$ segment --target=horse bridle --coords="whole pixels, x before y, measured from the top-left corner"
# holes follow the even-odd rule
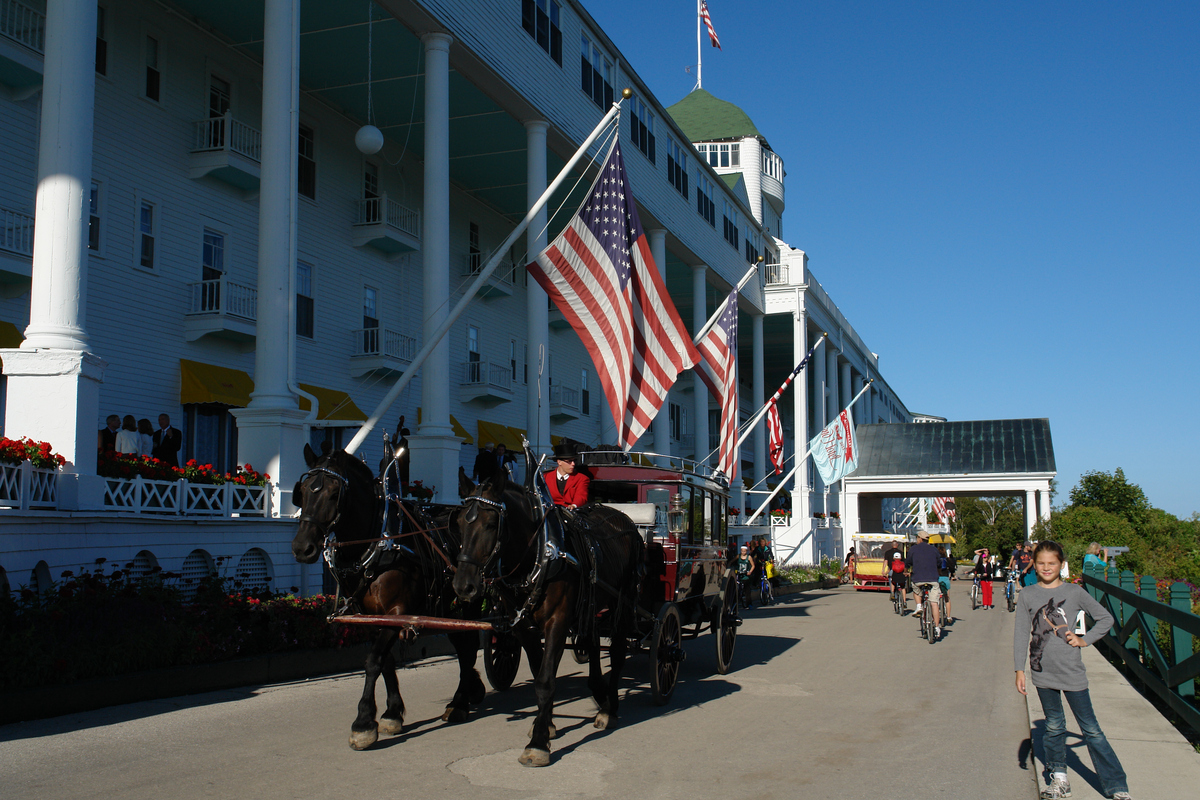
[[[468,556],[465,552],[461,550],[456,559],[458,563],[476,567],[480,570],[481,578],[485,578],[489,569],[498,557],[503,541],[503,533],[507,508],[503,502],[495,501],[475,494],[464,499],[463,505],[470,503],[479,503],[497,509],[498,519],[495,543],[491,552],[483,563]],[[477,517],[478,511],[474,509],[465,516],[466,522],[474,522]]]
[[[335,528],[340,519],[342,513],[341,508],[343,496],[349,482],[344,476],[333,470],[323,467],[315,467],[301,475],[299,481],[306,491],[315,493],[323,490],[323,484],[311,489],[304,483],[315,473],[332,476],[337,479],[338,494],[335,503],[336,514],[330,522],[324,523],[314,518],[305,508],[311,507],[309,503],[304,504],[299,520],[315,526],[323,536],[326,560],[331,563],[333,546],[336,539]]]

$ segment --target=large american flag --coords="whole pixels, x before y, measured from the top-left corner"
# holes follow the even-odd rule
[[[623,163],[618,136],[584,204],[560,234],[527,268],[579,335],[591,357],[618,428],[619,439],[626,452],[648,428],[680,372],[690,368],[700,359],[662,280],[640,222]]]
[[[737,347],[737,288],[728,295],[718,321],[697,345],[701,357],[697,368],[702,379],[721,403],[718,457],[718,468],[733,480],[736,474],[737,460],[736,446],[738,434]]]
[[[769,441],[768,450],[770,461],[773,466],[776,475],[781,474],[783,470],[784,458],[784,442],[782,425],[777,403],[773,401],[768,404],[767,422],[769,434]]]
[[[947,524],[947,520],[954,520],[956,515],[954,497],[935,497],[933,500],[933,509],[941,524]]]
[[[707,29],[712,46],[718,49],[722,49],[718,38],[710,18],[706,0],[701,1],[700,15]]]

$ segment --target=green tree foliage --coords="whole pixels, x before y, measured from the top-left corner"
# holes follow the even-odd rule
[[[967,558],[976,550],[985,547],[1005,559],[1015,546],[1024,540],[1024,519],[1021,499],[1014,497],[956,497],[956,518],[952,530],[958,542],[953,551],[960,558]]]
[[[1071,507],[1087,507],[1096,508],[1123,517],[1136,528],[1141,528],[1147,521],[1150,510],[1150,505],[1142,489],[1137,485],[1127,481],[1122,469],[1118,467],[1113,474],[1094,470],[1083,474],[1078,485],[1070,491]]]

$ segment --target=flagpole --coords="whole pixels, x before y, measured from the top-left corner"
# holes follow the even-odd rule
[[[712,315],[694,338],[693,344],[699,346],[700,342],[711,330],[715,325],[723,312],[724,308],[723,304]],[[735,287],[735,291],[739,292],[757,271],[764,257],[759,256],[758,263],[751,266]]]
[[[696,88],[702,88],[702,71],[701,18],[701,4],[702,0],[697,0],[697,11],[696,15],[697,33],[697,81]]]
[[[363,425],[345,448],[345,452],[353,454],[362,444],[438,344],[474,299],[476,292],[489,278],[514,242],[526,230],[540,210],[546,205],[555,191],[564,183],[573,167],[582,159],[588,149],[601,135],[614,118],[619,116],[621,103],[632,96],[632,89],[624,88],[621,94],[621,99],[616,101],[537,201],[531,207],[523,219],[498,248],[464,293],[463,297],[451,311],[443,323],[428,339],[401,376],[385,396],[371,416]]]
[[[751,516],[747,518],[746,525],[750,525],[763,511],[778,494],[786,484],[788,480],[792,479],[801,466],[805,464],[808,458],[813,453],[813,448],[809,447],[802,459],[798,459],[791,472],[788,473],[786,477],[777,484],[777,486],[764,502]],[[849,410],[874,382],[874,379],[870,379],[855,396],[847,406],[845,410]]]

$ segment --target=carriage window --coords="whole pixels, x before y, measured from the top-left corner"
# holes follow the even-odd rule
[[[589,499],[594,502],[607,503],[638,503],[638,488],[637,484],[608,481],[593,481],[589,487]]]
[[[714,496],[712,520],[713,540],[713,545],[724,546],[727,536],[727,519],[725,511],[725,499],[719,496]]]
[[[703,495],[703,512],[704,528],[702,540],[697,543],[706,544],[710,544],[713,539],[713,513],[717,504],[714,501],[713,496],[706,491]]]

